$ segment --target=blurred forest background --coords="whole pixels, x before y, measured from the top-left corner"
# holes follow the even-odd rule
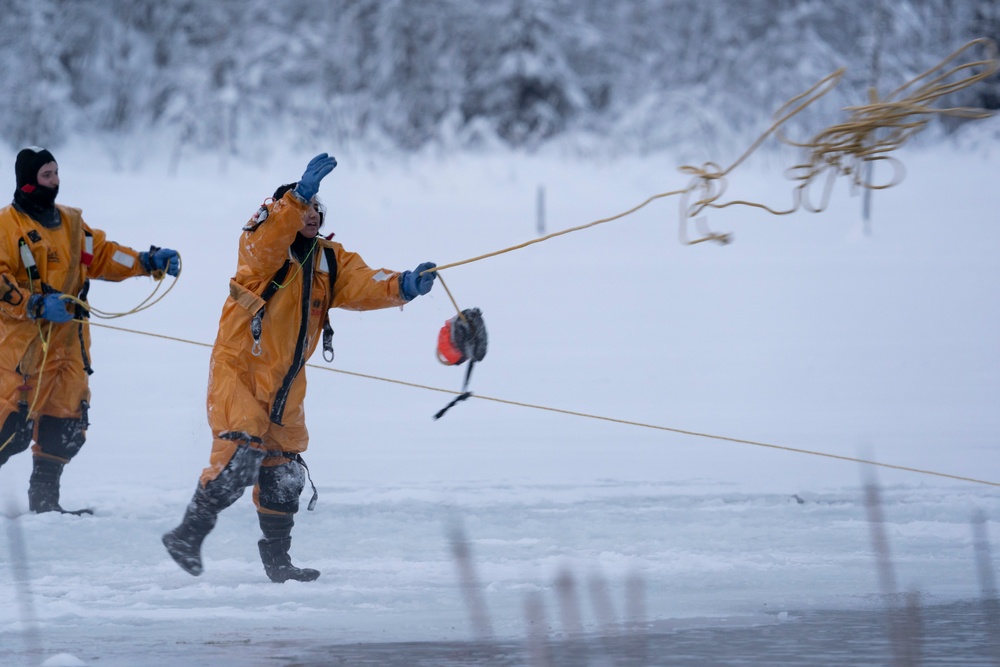
[[[1000,0],[489,0],[0,0],[0,90],[0,138],[13,148],[35,143],[55,148],[72,138],[86,137],[109,144],[158,136],[174,151],[216,151],[239,158],[255,156],[263,140],[397,152],[473,150],[497,146],[532,151],[549,144],[609,154],[650,153],[696,143],[702,153],[760,133],[779,105],[838,67],[848,68],[842,84],[811,113],[829,114],[866,100],[872,82],[882,94],[935,64],[974,37],[1000,37]],[[1000,77],[961,92],[950,104],[992,108],[1000,107]],[[939,134],[953,131],[960,120],[937,119]]]

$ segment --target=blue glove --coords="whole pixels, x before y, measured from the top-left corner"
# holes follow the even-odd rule
[[[161,272],[165,271],[168,275],[176,277],[180,272],[180,257],[178,252],[172,249],[166,248],[159,248],[155,246],[151,246],[149,251],[139,253],[139,260],[148,273]]]
[[[310,201],[318,192],[320,181],[334,169],[337,165],[337,160],[326,153],[322,153],[311,160],[302,176],[298,182],[295,189],[296,194],[306,202]]]
[[[60,292],[51,292],[45,295],[39,294],[34,294],[29,297],[27,307],[29,318],[34,319],[44,319],[56,323],[63,323],[71,320],[75,317],[67,308],[69,301],[61,298],[64,294]]]
[[[419,295],[425,295],[430,292],[433,284],[437,276],[437,272],[429,272],[423,273],[428,269],[436,268],[436,264],[431,262],[427,262],[419,264],[414,271],[404,271],[400,276],[399,281],[401,297],[410,302]]]

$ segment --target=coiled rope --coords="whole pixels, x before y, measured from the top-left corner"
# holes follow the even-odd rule
[[[88,302],[70,294],[62,294],[60,298],[71,302],[81,307],[94,317],[101,319],[115,319],[143,311],[155,305],[169,294],[176,284],[183,265],[180,255],[178,253],[178,274],[163,293],[157,296],[166,276],[164,272],[150,276],[156,281],[156,286],[149,296],[130,310],[123,312],[112,312],[100,310]]]
[[[708,208],[719,209],[739,205],[761,209],[775,215],[787,215],[802,209],[815,213],[826,210],[837,175],[851,176],[853,186],[875,190],[887,189],[901,183],[904,171],[901,162],[888,156],[925,127],[934,115],[982,119],[993,114],[989,110],[963,107],[937,108],[931,106],[942,97],[959,91],[991,76],[1000,69],[995,41],[980,37],[969,42],[937,64],[880,99],[874,89],[869,91],[869,104],[844,108],[849,118],[820,132],[808,141],[798,142],[785,137],[782,128],[790,119],[833,90],[842,79],[846,70],[838,69],[817,82],[807,90],[784,103],[773,115],[773,122],[729,167],[723,168],[713,161],[698,166],[684,165],[678,171],[692,177],[688,187],[652,195],[639,204],[618,214],[544,236],[510,247],[436,267],[426,271],[439,272],[517,250],[561,236],[627,217],[659,199],[680,195],[680,241],[688,246],[712,240],[724,244],[731,241],[731,235],[702,229],[700,236],[692,240],[687,239],[687,220],[696,220]],[[785,171],[795,183],[791,208],[780,209],[761,203],[744,200],[721,201],[727,188],[726,177],[745,161],[772,135],[784,144],[803,150],[807,159]],[[877,161],[889,161],[894,167],[893,179],[883,185],[864,181],[864,164]],[[818,204],[813,204],[809,196],[810,187],[825,174],[826,180]],[[985,55],[980,59],[952,65],[975,48],[981,48]]]
[[[40,391],[41,384],[49,351],[49,344],[52,334],[52,322],[44,322],[47,327],[46,333],[42,329],[43,323],[36,320],[35,324],[38,331],[38,337],[41,343],[43,353],[36,380],[36,385],[34,394],[30,405],[28,408],[28,415],[32,414],[36,406]],[[17,427],[4,443],[0,443],[0,453],[14,440],[17,435]]]
[[[1000,482],[991,481],[964,476],[859,458],[751,440],[718,435],[563,409],[474,394],[470,398],[519,407],[540,410],[566,415],[674,433],[689,436],[796,453],[914,473],[996,487],[1000,487]],[[354,377],[383,382],[419,389],[457,395],[461,392],[432,386],[308,363],[307,367]],[[94,326],[209,348],[214,345],[182,338],[93,322]]]
[[[177,277],[158,298],[156,296],[163,284],[165,275],[164,271],[152,276],[156,282],[156,286],[151,294],[136,306],[128,311],[119,313],[103,311],[94,307],[88,302],[70,294],[61,294],[59,299],[71,302],[87,310],[90,315],[102,319],[115,319],[146,310],[162,300],[173,288],[177,282]],[[52,322],[46,322],[47,329],[44,333],[42,329],[42,322],[36,321],[36,325],[43,352],[36,379],[32,400],[28,409],[29,418],[33,414],[39,397],[48,356],[49,352],[49,345],[52,334]],[[17,434],[16,429],[7,440],[0,444],[0,453],[13,441]],[[84,322],[85,320],[74,319],[75,322]],[[179,267],[181,260],[180,255],[178,255]]]

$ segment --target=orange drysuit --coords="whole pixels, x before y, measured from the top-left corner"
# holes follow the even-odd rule
[[[77,310],[77,319],[62,323],[28,319],[28,296],[44,291],[42,285],[84,299],[90,278],[118,281],[134,276],[149,275],[134,250],[107,240],[104,232],[86,226],[78,209],[57,205],[62,224],[54,228],[45,227],[10,204],[0,210],[0,421],[3,425],[0,456],[0,464],[35,440],[34,452],[65,464],[83,444],[87,407],[89,402],[90,340],[89,326],[82,308]],[[65,442],[51,442],[38,438],[40,418],[76,421],[75,441],[67,450]],[[48,340],[48,353],[44,352],[43,339]],[[75,304],[66,302],[72,312]]]
[[[214,435],[210,464],[201,474],[201,488],[224,486],[213,493],[235,500],[245,485],[257,483],[253,496],[260,512],[296,512],[298,496],[261,502],[261,487],[281,487],[280,480],[264,479],[269,471],[306,450],[308,441],[303,402],[306,390],[305,363],[316,348],[327,324],[328,310],[337,307],[355,310],[379,309],[407,303],[400,295],[398,272],[368,267],[358,254],[317,236],[310,252],[300,260],[291,250],[309,206],[290,190],[281,199],[264,205],[250,220],[239,240],[237,274],[230,280],[230,295],[224,305],[211,358],[207,406],[210,426]],[[331,270],[335,278],[331,290]],[[298,471],[299,466],[283,467]],[[272,475],[286,474],[271,470]],[[261,480],[256,475],[259,464]]]

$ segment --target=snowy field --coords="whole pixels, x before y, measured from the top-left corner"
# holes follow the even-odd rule
[[[340,370],[455,391],[465,370],[441,366],[432,354],[439,327],[455,310],[441,286],[401,311],[333,312],[335,363],[313,357],[307,408],[311,439],[306,458],[321,498],[315,512],[300,512],[293,535],[292,560],[324,572],[316,583],[270,584],[256,554],[259,530],[249,493],[223,514],[205,546],[206,573],[193,579],[169,560],[158,538],[181,518],[211,446],[204,405],[208,347],[94,327],[91,422],[87,445],[63,476],[63,506],[95,508],[95,517],[25,515],[30,456],[21,454],[0,470],[0,502],[8,515],[0,544],[0,665],[545,664],[546,640],[575,639],[548,655],[576,655],[559,664],[767,664],[817,664],[888,664],[890,653],[880,619],[892,602],[880,584],[862,487],[870,479],[881,484],[885,532],[900,593],[918,593],[927,614],[923,664],[989,664],[989,634],[968,638],[985,579],[971,521],[981,511],[994,570],[1000,550],[1000,201],[996,154],[952,148],[902,150],[907,179],[874,197],[871,235],[863,233],[860,201],[841,180],[827,212],[777,217],[739,207],[710,214],[709,226],[735,235],[730,246],[679,244],[676,198],[657,201],[629,218],[445,271],[443,276],[460,307],[480,307],[490,334],[489,354],[472,374],[472,391],[487,397],[974,478],[990,485],[475,399],[433,421],[450,394],[324,370]],[[650,196],[688,184],[669,157],[610,161],[549,156],[369,159],[324,146],[244,163],[206,158],[184,160],[175,174],[154,157],[118,170],[98,146],[55,150],[62,176],[60,202],[83,208],[85,221],[140,250],[152,243],[181,250],[185,268],[174,290],[149,311],[104,323],[205,344],[213,342],[242,224],[277,185],[296,179],[313,153],[329,149],[341,162],[319,191],[329,207],[326,231],[375,266],[409,270],[421,261],[456,262],[536,238],[537,188],[544,187],[548,233],[622,212]],[[792,187],[781,171],[794,157],[785,153],[742,166],[730,179],[730,195],[787,207]],[[152,282],[94,285],[90,303],[105,311],[127,311],[151,292]],[[586,643],[631,633],[632,658]],[[843,656],[843,639],[872,636],[853,658]],[[13,153],[5,152],[0,167],[13,188]],[[454,558],[460,544],[469,548],[469,560]]]

